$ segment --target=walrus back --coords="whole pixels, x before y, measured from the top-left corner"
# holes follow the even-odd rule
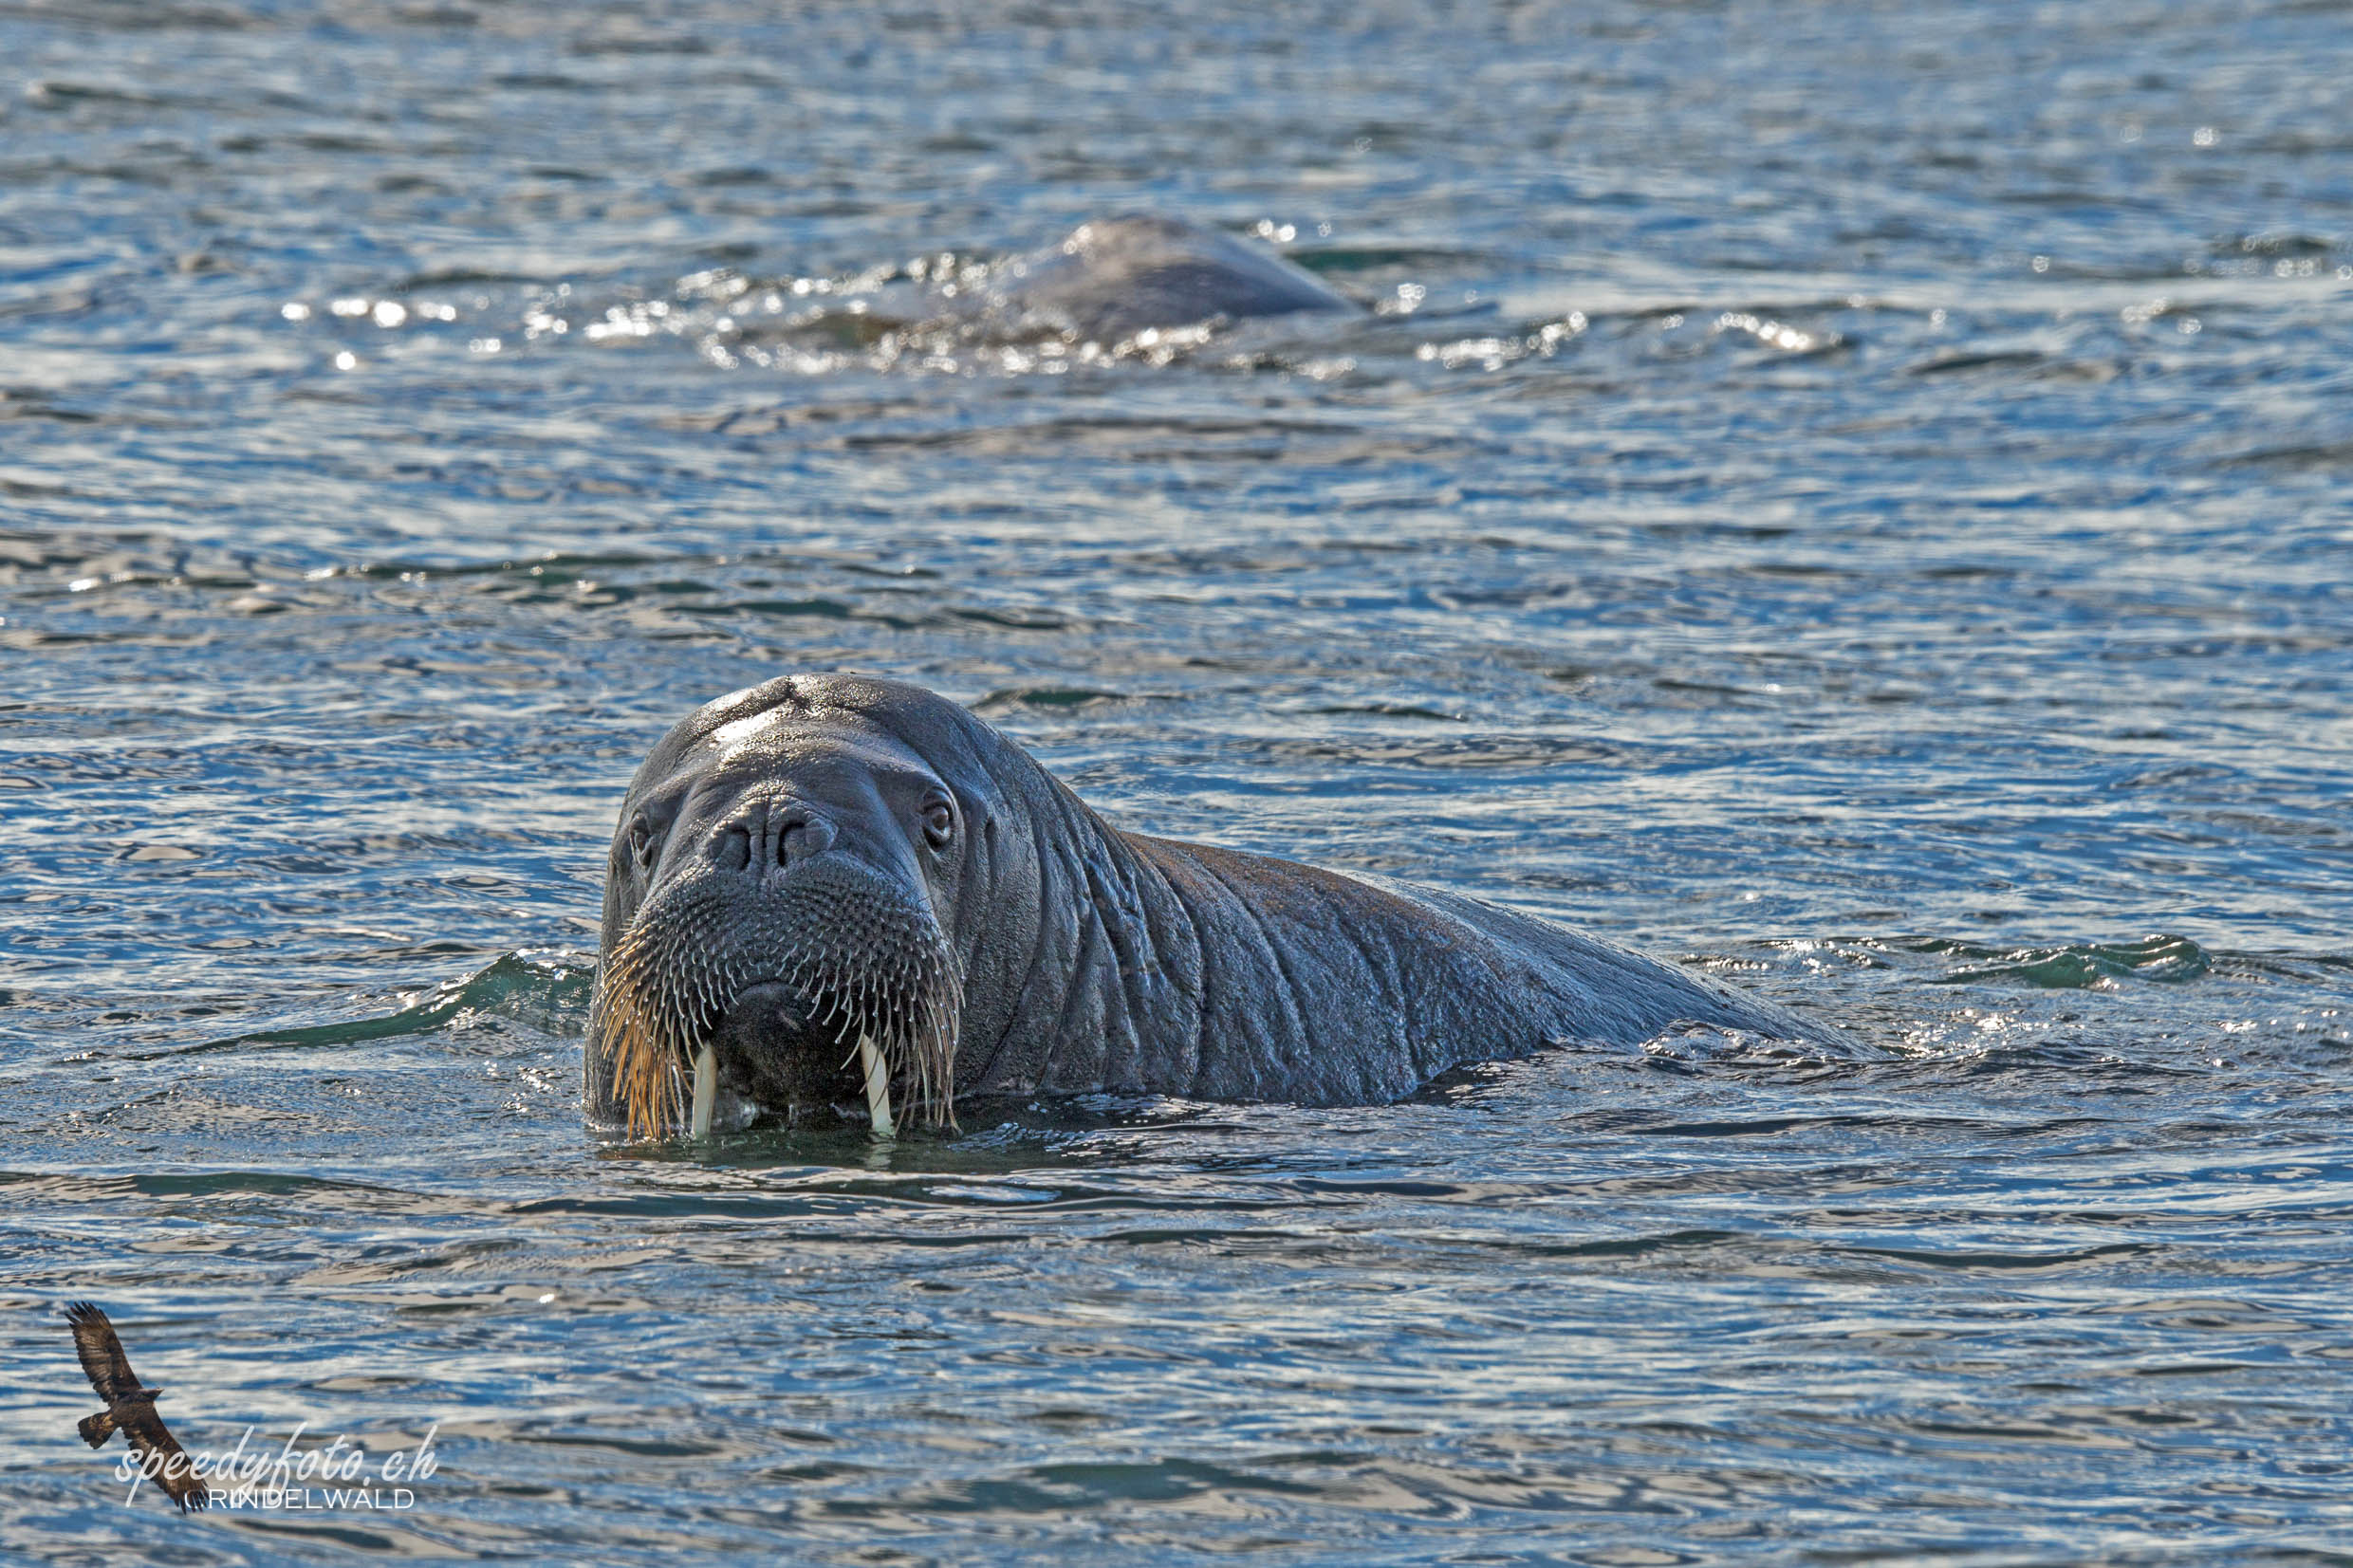
[[[1834,1033],[1762,999],[1549,920],[1451,893],[1239,852],[1130,834],[1121,836],[1185,906],[1202,938],[1200,1029],[1195,1080],[1185,1092],[1206,1098],[1283,1099],[1316,1105],[1393,1101],[1456,1065],[1529,1055],[1549,1045],[1634,1046],[1689,1024],[1824,1044],[1839,1043]]]
[[[1010,264],[993,290],[992,304],[1001,314],[1093,338],[1120,338],[1148,327],[1177,327],[1216,318],[1244,319],[1308,312],[1354,312],[1360,307],[1321,280],[1271,249],[1199,225],[1155,215],[1133,214],[1090,221],[1060,244]]]
[[[1365,878],[1420,908],[1456,920],[1563,974],[1593,998],[1578,1009],[1576,1040],[1617,1045],[1639,1044],[1679,1023],[1735,1029],[1773,1039],[1845,1049],[1853,1044],[1840,1032],[1784,1006],[1554,920],[1452,892],[1381,878]]]

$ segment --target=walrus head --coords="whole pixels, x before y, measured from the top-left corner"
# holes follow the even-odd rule
[[[602,960],[587,1048],[589,1114],[620,1121],[631,1136],[673,1136],[707,1116],[713,1078],[738,1101],[771,1109],[867,1101],[879,1129],[899,1115],[938,1124],[951,1121],[964,985],[953,918],[972,858],[964,842],[987,813],[986,791],[953,783],[908,737],[959,739],[962,710],[914,689],[848,677],[784,678],[713,702],[679,725],[644,762],[624,802],[608,861]]]

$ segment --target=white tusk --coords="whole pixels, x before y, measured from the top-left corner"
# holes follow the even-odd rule
[[[715,1056],[712,1046],[705,1044],[699,1050],[695,1061],[690,1135],[694,1141],[706,1141],[711,1134],[717,1088]]]
[[[891,1104],[888,1077],[880,1052],[870,1036],[861,1033],[859,1047],[873,1131],[878,1137],[894,1138],[896,1134]]]

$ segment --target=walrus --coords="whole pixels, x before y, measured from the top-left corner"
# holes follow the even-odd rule
[[[636,1137],[705,1134],[769,1114],[860,1106],[885,1135],[903,1122],[947,1124],[967,1097],[1102,1094],[1325,1105],[1393,1102],[1456,1066],[1568,1044],[1635,1045],[1690,1024],[1826,1045],[1839,1035],[1787,1009],[1549,920],[1455,894],[1113,827],[1013,742],[961,706],[918,686],[849,674],[789,674],[712,701],[675,727],[643,760],[623,800],[607,864],[601,968],[584,1060],[589,1118]]]
[[[1155,214],[1126,214],[1084,222],[1055,245],[1000,265],[981,296],[982,306],[1007,330],[1016,334],[1047,331],[1085,340],[1113,341],[1153,327],[1178,327],[1218,319],[1238,320],[1313,312],[1362,312],[1362,306],[1272,249],[1186,220]]]

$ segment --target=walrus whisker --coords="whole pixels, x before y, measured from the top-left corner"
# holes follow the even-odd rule
[[[954,1127],[952,1071],[962,985],[943,936],[925,911],[891,907],[862,887],[820,884],[802,893],[806,903],[789,916],[802,928],[772,947],[762,943],[763,931],[729,932],[713,903],[694,889],[647,912],[615,941],[602,970],[592,1014],[592,1050],[607,1077],[605,1089],[633,1138],[708,1137],[715,1112],[718,1066],[713,1036],[746,987],[779,984],[797,996],[808,1032],[850,1046],[843,1067],[861,1081],[872,1125],[880,1136],[894,1137],[904,1114]]]

